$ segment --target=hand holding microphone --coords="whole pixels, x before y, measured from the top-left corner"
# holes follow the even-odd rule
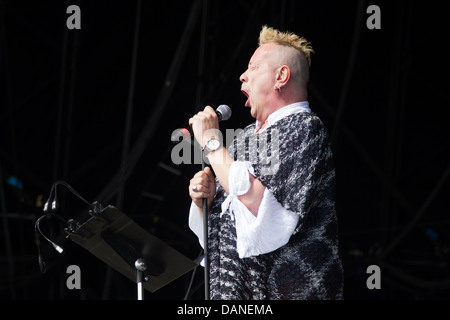
[[[219,119],[218,115],[210,106],[206,106],[203,111],[198,112],[197,114],[190,118],[188,122],[192,129],[195,138],[199,144],[203,148],[207,141],[213,137],[218,138],[219,134],[218,132],[219,130]]]
[[[172,133],[171,140],[175,143],[185,139],[189,139],[193,134],[197,141],[203,147],[207,140],[203,139],[203,134],[209,132],[213,132],[212,128],[213,129],[219,129],[218,122],[228,120],[231,116],[231,109],[226,105],[221,105],[214,111],[209,105],[195,115],[189,119],[190,128],[184,128],[176,130]]]

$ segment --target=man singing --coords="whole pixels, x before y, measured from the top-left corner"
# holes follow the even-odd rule
[[[259,46],[249,61],[248,68],[240,77],[242,91],[248,99],[245,104],[256,121],[240,131],[227,149],[220,137],[218,119],[214,110],[209,106],[189,119],[195,138],[202,147],[211,166],[195,174],[189,185],[189,194],[192,200],[189,216],[189,225],[203,247],[203,198],[207,198],[209,221],[208,239],[211,299],[343,299],[343,272],[338,243],[338,228],[335,207],[335,172],[328,134],[321,120],[311,111],[307,98],[307,88],[312,49],[308,40],[291,33],[264,26],[259,34]]]

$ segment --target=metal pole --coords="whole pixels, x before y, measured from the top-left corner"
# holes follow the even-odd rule
[[[143,300],[143,284],[144,283],[140,282],[138,283],[137,284],[137,294],[138,300]]]
[[[137,299],[139,300],[143,300],[144,298],[144,294],[143,283],[145,280],[144,273],[147,269],[147,265],[144,259],[140,258],[135,261],[136,274],[137,290]]]
[[[204,239],[204,284],[205,296],[205,300],[209,300],[210,299],[209,290],[209,261],[208,254],[209,256],[208,243],[208,219],[207,204],[207,200],[205,197],[203,200],[203,219],[204,225],[203,223]],[[204,150],[202,150],[202,170],[204,170],[205,166],[204,154]]]

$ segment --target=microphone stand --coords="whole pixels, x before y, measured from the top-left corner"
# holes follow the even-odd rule
[[[205,300],[209,300],[209,262],[208,251],[209,253],[208,246],[208,221],[207,202],[207,198],[203,198],[203,220],[204,242],[204,284],[205,296]],[[206,169],[205,168],[204,149],[202,149],[202,170]]]

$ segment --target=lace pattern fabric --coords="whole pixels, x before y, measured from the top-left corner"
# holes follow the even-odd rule
[[[343,273],[342,264],[339,254],[337,221],[334,200],[334,182],[335,176],[332,155],[327,133],[320,119],[313,113],[303,112],[288,116],[278,121],[259,135],[255,134],[255,124],[249,125],[238,135],[227,150],[235,160],[250,162],[256,177],[269,190],[283,207],[297,213],[299,217],[297,226],[287,244],[272,252],[239,259],[234,213],[229,210],[222,212],[221,204],[228,197],[220,183],[210,212],[209,229],[210,295],[211,299],[259,299],[343,299]]]

